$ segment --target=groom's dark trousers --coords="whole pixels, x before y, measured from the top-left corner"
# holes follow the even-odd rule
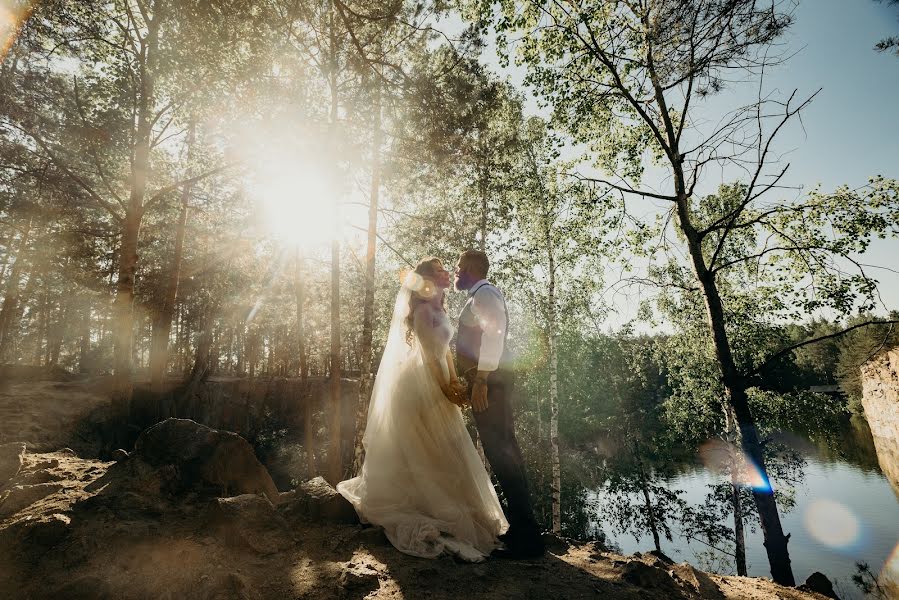
[[[539,536],[539,529],[533,513],[522,454],[514,432],[512,401],[514,383],[511,373],[499,371],[491,374],[488,380],[488,408],[481,412],[473,412],[484,452],[497,479],[507,503],[506,517],[510,524],[510,531],[526,543]]]

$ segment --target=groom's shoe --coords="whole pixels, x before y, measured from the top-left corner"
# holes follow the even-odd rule
[[[538,536],[527,536],[527,537],[516,535],[513,531],[497,537],[504,543],[504,548],[499,548],[493,551],[490,556],[494,558],[519,559],[531,559],[538,558],[544,555],[545,551],[545,546],[542,539]]]
[[[532,545],[520,545],[502,548],[498,548],[492,551],[490,555],[491,558],[519,560],[524,560],[540,558],[544,555],[545,551],[542,545],[530,544]]]

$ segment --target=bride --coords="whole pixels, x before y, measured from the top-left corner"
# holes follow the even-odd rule
[[[438,258],[426,258],[406,277],[397,298],[388,339],[374,385],[363,443],[366,453],[360,476],[338,483],[337,490],[353,504],[362,521],[382,526],[391,543],[401,552],[429,559],[448,552],[468,561],[481,561],[498,546],[497,537],[508,528],[499,500],[462,419],[460,408],[455,402],[460,390],[449,346],[453,331],[443,302],[451,278]]]

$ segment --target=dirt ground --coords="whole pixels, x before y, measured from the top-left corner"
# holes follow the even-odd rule
[[[624,557],[606,552],[592,544],[572,544],[558,540],[544,558],[530,561],[491,560],[480,564],[460,564],[449,558],[431,560],[414,558],[395,551],[378,528],[312,522],[272,508],[266,499],[249,503],[247,508],[224,525],[212,503],[189,497],[173,502],[133,492],[110,493],[111,486],[103,478],[113,463],[81,458],[66,450],[46,453],[25,453],[19,473],[0,491],[0,596],[11,599],[40,598],[195,598],[199,599],[326,598],[535,598],[724,598],[783,599],[822,598],[755,578],[722,577],[698,572],[688,565],[669,565],[652,556]]]
[[[122,486],[123,468],[90,457],[99,455],[91,434],[108,402],[104,380],[74,382],[56,381],[0,382],[0,599],[199,599],[372,598],[409,599],[506,598],[527,599],[564,598],[665,599],[692,598],[786,600],[822,597],[755,578],[722,577],[701,572],[686,564],[673,565],[650,555],[619,556],[593,544],[554,540],[544,558],[527,561],[490,560],[479,564],[462,564],[449,557],[432,560],[411,557],[395,551],[378,528],[328,522],[297,509],[296,492],[282,492],[277,508],[262,496],[245,495],[229,498],[160,494],[158,473],[134,476]]]

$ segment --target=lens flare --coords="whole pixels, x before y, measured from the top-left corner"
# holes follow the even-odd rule
[[[700,447],[699,454],[700,460],[709,470],[722,475],[730,475],[733,482],[738,485],[762,492],[771,492],[772,488],[769,480],[751,458],[737,446],[720,440],[710,440]]]
[[[899,543],[887,559],[881,572],[878,580],[881,585],[889,591],[899,592]]]
[[[32,2],[21,3],[18,7],[9,6],[10,2],[4,0],[0,0],[0,60],[3,60],[17,37],[21,27],[32,11]]]
[[[417,273],[413,271],[408,271],[402,278],[402,285],[413,292],[420,292],[424,285],[424,279]]]
[[[832,548],[848,548],[852,546],[858,541],[860,532],[860,525],[856,516],[843,504],[827,499],[819,499],[811,503],[804,515],[804,523],[811,536],[821,543]]]

